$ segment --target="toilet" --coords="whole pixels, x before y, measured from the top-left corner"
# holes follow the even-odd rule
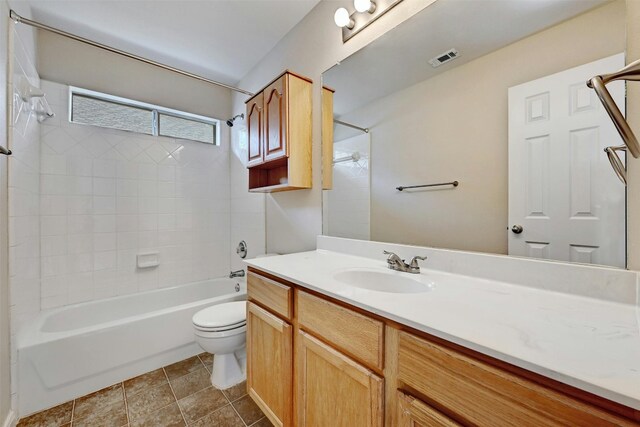
[[[211,379],[212,385],[219,389],[225,389],[246,380],[246,301],[237,301],[211,306],[197,312],[192,319],[197,343],[207,352],[213,354],[214,358]]]

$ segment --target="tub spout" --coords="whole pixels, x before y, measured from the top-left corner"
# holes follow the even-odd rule
[[[245,274],[244,270],[240,269],[242,270],[232,271],[230,273],[229,278],[244,277],[245,275]]]

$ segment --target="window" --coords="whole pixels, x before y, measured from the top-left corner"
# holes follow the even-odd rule
[[[215,119],[184,112],[101,93],[78,88],[70,87],[70,104],[69,113],[71,122],[134,132],[151,135],[172,137],[216,145],[219,145],[219,121]]]

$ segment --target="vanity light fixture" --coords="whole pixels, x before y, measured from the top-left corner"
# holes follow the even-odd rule
[[[353,29],[355,25],[355,21],[351,17],[348,12],[346,8],[340,8],[335,11],[334,17],[334,21],[337,26],[343,28]]]
[[[403,0],[353,0],[355,11],[351,15],[345,7],[338,8],[334,15],[334,20],[337,26],[342,28],[342,33],[343,43],[348,40],[395,6]]]
[[[374,12],[376,8],[376,4],[374,1],[370,0],[354,0],[354,6],[357,12],[361,12],[361,13],[365,12],[372,13]]]

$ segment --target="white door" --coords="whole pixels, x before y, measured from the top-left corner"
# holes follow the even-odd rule
[[[509,90],[509,254],[513,255],[625,267],[625,188],[615,175],[604,152],[605,147],[623,143],[593,90],[586,86],[586,81],[596,75],[614,72],[624,66],[624,54],[619,54],[513,87]],[[611,94],[624,115],[625,87],[623,81],[608,84]]]

